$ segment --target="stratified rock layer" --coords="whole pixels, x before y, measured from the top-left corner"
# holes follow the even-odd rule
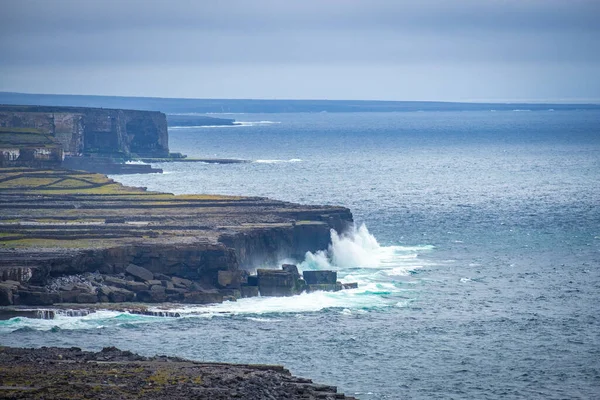
[[[136,301],[178,301],[190,303],[205,303],[222,298],[254,295],[254,289],[240,290],[246,276],[239,271],[268,266],[276,266],[281,259],[303,259],[305,253],[327,248],[330,242],[330,230],[344,231],[352,222],[352,216],[348,208],[325,206],[305,206],[262,198],[194,195],[177,196],[125,187],[101,175],[74,171],[21,169],[0,169],[0,281],[19,282],[0,285],[0,302],[4,305],[47,305],[59,302],[129,301],[132,292],[145,292]],[[45,286],[55,278],[96,272],[102,275],[89,292],[82,287],[61,289],[59,297]],[[194,286],[187,287],[175,278],[191,281]],[[219,295],[212,294],[211,289],[221,290]],[[125,284],[118,280],[130,279]]]
[[[121,399],[243,399],[253,400],[272,399],[327,399],[354,399],[337,392],[337,387],[315,384],[311,380],[293,376],[288,370],[280,366],[264,365],[241,365],[221,363],[203,363],[165,356],[145,357],[111,347],[96,353],[83,351],[77,348],[55,348],[25,349],[0,347],[0,398],[84,399],[88,398]]]

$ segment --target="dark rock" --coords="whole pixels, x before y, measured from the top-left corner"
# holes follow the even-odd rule
[[[207,292],[196,291],[192,292],[186,293],[184,295],[183,302],[189,304],[201,304],[222,303],[223,301],[223,297],[221,293],[215,292]]]
[[[69,291],[63,291],[59,292],[60,296],[60,302],[65,303],[76,303],[77,301],[77,296],[83,293],[81,290],[71,290]]]
[[[339,282],[334,284],[308,284],[306,288],[306,291],[310,293],[310,292],[321,291],[327,291],[331,292],[338,291],[342,290],[342,286]]]
[[[247,286],[258,286],[258,276],[254,275],[251,275],[247,277]]]
[[[72,283],[66,283],[68,284],[64,284],[59,287],[59,291],[71,291],[75,289],[75,285]]]
[[[107,224],[111,224],[115,223],[120,224],[124,224],[125,222],[125,218],[123,217],[113,216],[115,217],[109,217],[105,219],[105,223]]]
[[[152,294],[152,298],[153,302],[162,302],[166,301],[167,295],[166,297],[166,292],[165,288],[161,285],[152,285],[150,289],[150,293]]]
[[[1,396],[11,398],[42,398],[65,399],[84,398],[107,399],[167,399],[171,400],[198,399],[212,399],[216,400],[233,399],[271,400],[280,399],[294,400],[339,399],[356,400],[338,393],[335,386],[314,384],[311,380],[297,377],[281,366],[214,363],[205,363],[164,356],[146,357],[112,347],[108,347],[99,352],[92,353],[76,348],[65,348],[45,347],[34,349],[3,347],[1,352],[4,362]],[[178,315],[151,311],[151,315],[170,317]]]
[[[125,286],[125,288],[129,290],[134,292],[138,292],[144,290],[148,290],[149,288],[147,284],[141,282],[133,281],[128,281]]]
[[[126,270],[127,273],[141,281],[148,281],[153,280],[154,276],[154,274],[147,269],[143,267],[138,266],[134,264],[129,264]]]
[[[165,280],[170,281],[171,279],[171,277],[167,275],[160,273],[154,273],[154,279],[159,280]]]
[[[342,289],[346,290],[349,289],[354,289],[358,288],[358,283],[354,282],[352,283],[342,283]]]
[[[218,270],[218,276],[217,283],[219,287],[225,288],[230,287],[239,287],[240,283],[240,272],[236,270],[235,271],[229,270]]]
[[[165,288],[165,292],[168,294],[179,294],[183,295],[183,294],[188,292],[188,290],[187,289],[177,288]]]
[[[187,279],[174,276],[171,279],[174,285],[174,286],[182,288],[189,288],[191,287],[193,283],[192,281]]]
[[[166,301],[169,302],[180,302],[182,301],[184,297],[183,293],[167,293],[166,296]]]
[[[258,287],[256,286],[241,286],[240,290],[242,299],[243,298],[254,297],[256,297],[259,295]]]
[[[296,279],[294,275],[286,271],[271,269],[257,269],[258,282],[258,286],[261,296],[290,296],[296,294]]]
[[[290,273],[296,277],[296,279],[300,279],[300,275],[297,266],[292,264],[283,264],[282,266],[282,270]]]
[[[18,304],[23,305],[51,305],[60,302],[60,297],[58,293],[39,292],[35,291],[19,290],[18,293]]]
[[[120,288],[117,288],[113,289],[109,296],[109,300],[112,302],[130,302],[134,300],[136,295],[135,294],[135,293],[125,289]]]
[[[153,303],[162,302],[166,301],[167,297],[166,293],[165,288],[160,285],[155,285],[150,288],[150,290],[146,290],[140,291],[136,293],[136,299],[137,301]]]
[[[220,293],[225,297],[227,297],[237,299],[241,298],[241,291],[238,289],[220,289],[219,292]]]
[[[174,288],[174,284],[169,280],[161,280],[162,286],[163,286],[167,289],[172,289]]]
[[[2,284],[0,284],[0,306],[5,306],[12,305],[13,303],[13,287],[8,285]]]
[[[103,285],[102,285],[98,287],[98,295],[102,295],[109,296],[110,294],[115,288],[109,286]]]
[[[106,276],[104,279],[104,283],[111,286],[119,288],[126,288],[128,283],[128,282],[123,279],[122,279],[115,277],[110,276]]]
[[[106,303],[110,301],[108,296],[101,294],[99,294],[98,297],[98,302],[102,303]]]
[[[152,293],[148,290],[143,290],[136,293],[136,298],[135,296],[136,301],[141,302],[149,302],[147,303],[153,302],[153,298]]]
[[[145,282],[148,286],[153,287],[151,286],[157,285],[162,286],[162,281],[153,279]]]
[[[90,293],[82,293],[78,295],[77,294],[76,301],[78,303],[94,303],[98,302],[98,297],[96,294]]]
[[[337,280],[337,271],[319,270],[321,271],[304,271],[303,274],[304,279],[308,285],[317,284],[336,284]]]

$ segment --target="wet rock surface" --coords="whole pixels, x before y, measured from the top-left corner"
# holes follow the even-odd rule
[[[311,380],[293,376],[288,370],[280,366],[264,365],[249,365],[218,363],[205,363],[164,356],[146,357],[112,347],[105,348],[98,352],[89,352],[76,348],[63,348],[45,347],[38,349],[31,349],[0,347],[0,397],[10,399],[40,398],[49,399],[238,399],[258,400],[291,399],[354,399],[337,392],[336,386],[315,384]]]

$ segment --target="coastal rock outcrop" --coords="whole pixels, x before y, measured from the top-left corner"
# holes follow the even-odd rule
[[[282,273],[294,285],[266,284],[270,276],[279,272],[264,272],[262,290],[259,286],[259,277],[247,274],[256,268],[275,267],[281,259],[303,259],[306,251],[316,251],[329,247],[331,229],[340,233],[352,225],[352,215],[347,208],[327,206],[306,206],[261,198],[192,195],[178,196],[125,187],[101,175],[74,171],[38,170],[13,168],[0,170],[0,284],[0,302],[5,305],[46,305],[61,303],[125,302],[129,301],[160,302],[206,303],[259,295],[300,293],[304,285],[295,266],[286,266]],[[320,290],[329,290],[333,288],[323,286]]]
[[[127,399],[222,399],[271,400],[275,399],[314,400],[355,399],[338,392],[335,386],[316,384],[309,379],[295,377],[283,366],[216,363],[206,363],[173,357],[162,356],[146,357],[112,347],[107,347],[98,352],[90,352],[75,348],[44,347],[39,349],[31,349],[0,347],[0,398],[41,398],[82,399],[86,398]]]
[[[0,167],[14,167],[53,168],[64,167],[106,173],[132,173],[161,172],[148,165],[131,165],[122,163],[122,160],[133,156],[140,157],[169,157],[167,125],[166,116],[161,112],[80,107],[22,106],[0,105]],[[121,163],[115,162],[117,158]]]

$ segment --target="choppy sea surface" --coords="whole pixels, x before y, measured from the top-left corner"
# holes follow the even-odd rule
[[[253,298],[204,307],[181,306],[182,318],[161,318],[104,311],[84,317],[59,317],[54,320],[15,319],[0,322],[0,344],[16,346],[76,346],[95,350],[111,345],[148,355],[159,353],[209,361],[283,364],[295,374],[338,386],[341,391],[362,399],[433,399],[437,398],[516,399],[600,398],[600,110],[538,110],[534,111],[469,111],[439,112],[242,114],[226,115],[245,124],[229,127],[170,127],[170,148],[192,157],[244,158],[253,162],[242,164],[163,163],[163,175],[121,175],[112,177],[122,183],[177,193],[208,193],[261,196],[302,203],[346,205],[352,209],[357,228],[343,237],[334,236],[330,250],[306,255],[299,265],[301,269],[336,269],[342,281],[360,283],[358,289],[333,293],[320,292],[289,298]]]

